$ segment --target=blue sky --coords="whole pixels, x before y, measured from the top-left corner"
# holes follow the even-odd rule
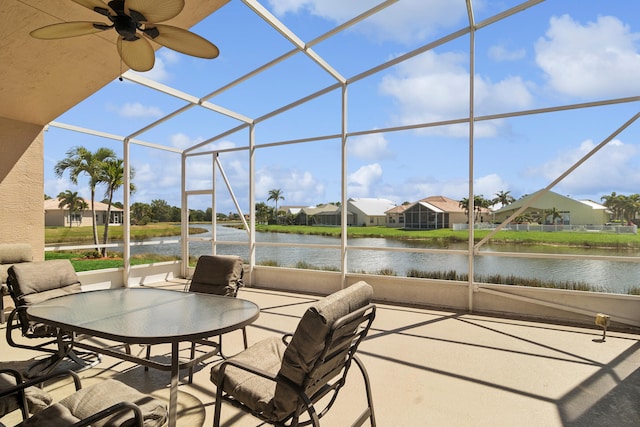
[[[640,95],[640,3],[635,0],[549,0],[476,32],[475,115],[497,114]],[[637,102],[478,122],[475,129],[474,192],[490,198],[500,191],[510,191],[515,198],[542,189],[639,111]],[[364,135],[348,139],[348,197],[382,197],[400,203],[437,195],[458,199],[468,196],[468,138],[465,124]],[[348,86],[348,132],[356,132],[468,117],[469,37],[464,36]],[[233,0],[190,30],[216,43],[222,53],[214,60],[197,59],[162,48],[157,51],[155,69],[140,75],[201,98],[291,50],[293,46],[239,0]],[[313,46],[314,51],[343,76],[350,78],[468,25],[464,0],[401,0],[381,12],[330,39]],[[285,205],[312,205],[340,200],[340,140],[333,139],[256,150],[256,202],[266,201],[269,189],[282,189]],[[125,137],[183,106],[185,102],[130,82],[116,80],[63,115],[56,121]],[[208,101],[251,118],[257,118],[335,83],[333,78],[301,53]],[[640,123],[633,124],[552,190],[577,199],[595,199],[614,191],[620,194],[640,193]],[[380,1],[304,0],[264,0],[260,3],[306,43],[371,7]],[[258,144],[340,133],[340,91],[335,91],[257,125],[254,133]],[[132,202],[164,199],[172,205],[180,206],[180,155],[132,144],[131,157],[136,173]],[[240,122],[201,108],[195,108],[136,137],[140,140],[183,150],[237,126]],[[69,188],[89,198],[85,181],[76,186],[54,175],[53,167],[71,147],[82,145],[92,150],[108,146],[122,156],[122,143],[50,127],[45,135],[45,194],[53,196]],[[246,151],[224,152],[218,157],[244,212],[248,212],[248,156]],[[212,173],[210,157],[192,157],[187,164],[188,190],[209,189]],[[476,23],[517,5],[519,1],[473,1]],[[204,147],[201,151],[247,146],[248,131],[239,131]],[[225,212],[236,211],[220,178],[215,210]],[[195,196],[189,200],[189,208],[204,209],[211,204],[209,197]]]

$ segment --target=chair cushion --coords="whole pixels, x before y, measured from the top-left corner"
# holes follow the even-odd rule
[[[352,312],[369,304],[373,295],[373,288],[363,280],[330,295],[311,306],[304,314],[284,354],[281,368],[279,374],[291,380],[296,384],[301,385],[306,376],[314,367],[317,360],[324,348],[326,338],[334,322],[340,318]],[[292,390],[285,386],[277,385],[274,400],[274,413],[278,419],[282,419],[295,410],[297,398]]]
[[[205,293],[228,296],[236,296],[238,288],[242,285],[243,267],[242,258],[238,256],[218,255],[213,256],[203,255],[198,260],[189,289],[189,291],[194,292]]]
[[[8,271],[12,264],[33,261],[31,245],[27,243],[7,243],[3,244],[0,244],[0,283],[6,283],[7,279]]]
[[[328,296],[310,307],[304,314],[288,346],[283,343],[281,339],[275,337],[263,340],[229,359],[243,362],[248,365],[267,372],[274,376],[279,373],[301,386],[306,375],[312,370],[318,358],[324,349],[326,337],[335,321],[351,312],[370,304],[373,293],[372,287],[363,280],[349,287]],[[294,391],[287,387],[230,366],[226,368],[223,389],[252,410],[273,421],[282,421],[296,409],[298,399]],[[211,380],[218,386],[219,364],[211,369]]]
[[[22,425],[29,426],[66,426],[90,416],[119,402],[127,401],[138,405],[142,411],[145,427],[160,427],[167,421],[167,408],[166,404],[148,395],[143,394],[129,386],[117,380],[109,379],[78,391],[31,417]],[[134,425],[134,419],[131,411],[124,411],[116,415],[91,424],[95,427],[110,427],[119,426],[124,427]],[[63,420],[59,423],[57,417]]]
[[[273,408],[272,402],[275,393],[276,383],[272,381],[232,366],[228,366],[225,370],[224,391],[236,397],[236,399],[242,402],[254,412],[261,413],[268,418],[272,418]],[[286,347],[283,341],[278,337],[271,337],[260,341],[227,360],[236,361],[258,368],[274,376],[276,375],[281,366],[283,355]],[[221,364],[216,364],[211,370],[211,381],[218,386],[218,375]]]
[[[16,426],[18,427],[27,426],[58,427],[68,427],[81,420],[76,417],[65,407],[59,403],[55,403],[39,413],[34,415]]]
[[[28,305],[37,303],[58,296],[81,291],[81,283],[70,261],[66,259],[43,261],[15,264],[9,270],[8,282],[18,301],[22,305]]]
[[[35,413],[42,410],[52,403],[52,397],[45,391],[37,387],[30,387],[25,390],[25,394],[30,413]],[[18,395],[11,395],[0,399],[0,417],[13,411],[19,409],[21,405],[19,399]],[[5,373],[0,373],[0,390],[5,390],[16,385],[15,377]],[[0,368],[7,368],[6,363],[2,361]]]

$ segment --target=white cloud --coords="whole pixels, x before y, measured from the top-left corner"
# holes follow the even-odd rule
[[[181,184],[181,174],[176,172],[180,170],[180,158],[178,154],[160,153],[153,152],[150,156],[138,157],[132,160],[132,165],[136,171],[133,180],[136,190],[132,195],[132,203],[137,202],[149,203],[153,200],[160,199],[167,201],[170,206],[180,206],[181,202],[180,192]]]
[[[270,190],[276,188],[280,188],[278,182],[274,177],[269,170],[264,169],[256,170],[255,182],[255,186],[256,196],[257,202],[265,202]],[[286,193],[285,196],[286,199]]]
[[[166,83],[171,80],[172,76],[168,69],[168,66],[180,63],[180,55],[174,51],[165,48],[156,52],[156,56],[154,66],[151,70],[139,74],[154,81]]]
[[[46,180],[44,184],[45,194],[53,198],[56,198],[58,194],[67,190],[78,191],[77,186],[73,184],[65,177],[61,177],[50,180]],[[84,198],[84,195],[79,192],[79,195]],[[87,192],[87,197],[89,194]]]
[[[446,53],[440,54],[430,51],[395,68],[395,73],[386,75],[383,79],[380,88],[381,92],[395,98],[399,106],[400,116],[396,119],[403,125],[425,122],[434,122],[468,117],[469,91],[469,73],[466,67],[468,60],[467,55],[458,53]],[[485,114],[498,111],[506,111],[528,107],[533,103],[533,98],[525,82],[519,77],[508,77],[495,83],[480,75],[476,75],[475,88],[476,114]],[[497,126],[501,125],[500,121],[478,123],[474,131],[477,137],[492,136],[497,133]],[[467,135],[468,124],[429,130],[431,132],[455,136]]]
[[[582,25],[567,15],[551,18],[549,27],[544,38],[539,39],[535,45],[537,63],[547,75],[549,85],[558,92],[576,97],[625,96],[636,93],[640,90],[640,55],[636,44],[640,37],[640,33],[632,33],[629,26],[625,25],[617,18],[609,16],[601,16],[596,21]]]
[[[363,166],[353,173],[349,175],[347,184],[348,188],[348,197],[370,197],[371,195],[372,187],[381,180],[383,173],[381,165],[377,163]]]
[[[482,195],[486,199],[493,199],[495,196],[495,194],[501,191],[508,191],[509,187],[508,183],[499,175],[495,173],[494,173],[478,178],[474,181],[474,194],[478,195]],[[468,198],[468,188],[467,191],[467,196],[463,196]]]
[[[455,177],[442,181],[432,176],[428,177],[418,176],[420,177],[410,177],[401,182],[387,182],[382,186],[376,182],[376,190],[372,196],[386,198],[400,204],[406,201],[414,202],[425,197],[440,195],[456,200],[468,197],[468,180],[462,177]],[[508,183],[499,175],[494,173],[476,178],[474,182],[474,194],[481,195],[488,199],[495,197],[495,194],[500,191],[507,191],[510,189]]]
[[[308,172],[291,171],[288,177],[283,182],[283,188],[287,195],[288,204],[303,205],[315,205],[319,199],[320,200],[324,193],[325,187],[314,177],[312,173]]]
[[[319,200],[323,200],[325,193],[325,185],[316,178],[311,172],[276,168],[263,168],[256,172],[256,198],[258,202],[265,202],[269,195],[269,191],[273,189],[280,189],[285,199],[278,205],[301,205],[308,206],[317,204]]]
[[[126,103],[119,107],[113,107],[121,117],[132,118],[157,118],[162,116],[164,114],[160,108],[153,106],[146,106],[139,102],[135,102],[133,103]]]
[[[637,193],[640,185],[640,171],[638,167],[638,146],[623,143],[619,140],[613,140],[570,174],[553,190],[563,194],[576,195],[596,195],[602,193],[608,194],[612,191]],[[542,177],[550,183],[563,173],[593,149],[596,145],[593,141],[588,140],[581,143],[579,147],[559,153],[553,160],[538,166],[530,168],[525,172],[528,177]]]
[[[169,137],[170,143],[173,147],[180,149],[185,149],[193,146],[196,142],[190,138],[190,137],[183,133],[177,133],[173,134]]]
[[[349,146],[348,144],[349,153],[360,159],[371,161],[384,159],[388,159],[394,155],[388,148],[388,143],[383,134],[371,134],[366,136],[355,137],[349,140]]]
[[[135,171],[134,183],[151,183],[155,182],[156,178],[156,174],[155,172],[157,168],[153,167],[150,163],[137,163],[134,165]]]
[[[417,40],[422,40],[435,33],[440,29],[450,27],[456,24],[466,23],[467,13],[463,1],[456,7],[452,7],[451,0],[402,0],[392,5],[358,25],[356,29],[382,40],[395,40],[405,42]],[[288,13],[299,13],[303,11],[340,23],[345,21],[379,4],[377,0],[346,1],[342,0],[268,0],[276,16],[282,16]],[[475,4],[476,8],[483,6],[483,2],[479,1]]]
[[[513,61],[525,58],[526,53],[525,49],[509,49],[503,45],[494,45],[489,48],[488,52],[488,56],[492,59],[498,62]]]
[[[339,0],[268,0],[275,15],[283,16],[289,13],[297,13],[306,12],[337,22],[343,22],[366,10],[370,9],[380,2],[376,0],[361,0],[356,2]]]

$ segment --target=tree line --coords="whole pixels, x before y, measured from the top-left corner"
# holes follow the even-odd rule
[[[99,241],[96,221],[95,196],[98,187],[104,187],[104,198],[102,202],[108,206],[103,236],[103,244],[108,242],[108,231],[112,206],[123,208],[122,203],[113,201],[114,193],[124,185],[124,162],[110,148],[100,148],[93,152],[79,145],[66,152],[66,157],[54,165],[54,172],[59,178],[68,172],[70,181],[77,186],[80,175],[88,176],[90,190],[94,244],[98,245]],[[143,225],[153,222],[181,222],[181,208],[169,205],[165,200],[158,199],[149,203],[137,202],[131,205],[131,225]],[[601,197],[604,206],[611,210],[614,221],[634,222],[640,210],[640,194],[634,194],[627,196],[613,193]],[[257,222],[268,222],[271,218],[276,219],[278,212],[278,202],[285,199],[281,189],[271,189],[267,200],[275,203],[273,208],[262,202],[256,203],[255,210]],[[484,210],[497,205],[505,206],[517,200],[507,191],[498,191],[494,198],[488,199],[481,195],[474,196],[473,202],[476,219]],[[68,209],[71,216],[80,213],[89,207],[85,200],[75,192],[67,190],[58,194],[59,207]],[[553,208],[541,213],[536,219],[531,212],[523,214],[531,217],[518,218],[524,222],[546,221],[550,216],[553,223],[562,215],[557,209]],[[212,222],[212,208],[204,210],[189,210],[189,222]],[[230,211],[228,215],[217,213],[215,217],[219,220],[239,220],[241,216]],[[464,198],[459,201],[459,205],[469,217],[470,202],[468,198]],[[130,168],[130,191],[135,193],[135,186],[132,182],[136,171]],[[107,248],[101,248],[102,255],[106,256]],[[70,226],[73,221],[70,216]]]

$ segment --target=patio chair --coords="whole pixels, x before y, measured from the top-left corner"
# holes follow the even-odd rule
[[[365,367],[355,354],[359,345],[367,334],[375,315],[375,305],[371,303],[372,289],[366,282],[360,281],[317,302],[305,312],[293,335],[287,335],[282,339],[275,337],[265,339],[253,345],[246,350],[214,366],[211,371],[211,380],[217,387],[214,418],[214,427],[219,427],[223,400],[227,401],[268,423],[277,426],[319,425],[320,418],[325,415],[336,401],[339,391],[346,383],[348,370],[354,361],[363,376],[367,403],[367,407],[352,425],[361,426],[368,418],[372,426],[376,426],[369,380]],[[326,406],[318,403],[325,396],[328,400]],[[300,420],[305,411],[309,417]],[[322,408],[316,411],[316,404]]]
[[[243,262],[241,257],[228,255],[204,255],[199,257],[192,278],[185,286],[185,291],[198,293],[202,293],[232,297],[236,297],[238,293],[239,288],[243,286]],[[220,335],[217,342],[207,341],[208,344],[217,347],[220,355],[224,358],[222,351],[222,336]],[[248,347],[246,328],[242,328],[244,348]],[[195,358],[196,343],[191,343],[191,359]],[[193,373],[193,366],[189,371],[189,383],[192,383]],[[150,359],[150,350],[151,346],[147,346],[146,358]],[[147,366],[144,370],[148,370]]]
[[[114,379],[108,379],[88,387],[82,388],[81,380],[77,374],[71,371],[64,371],[46,375],[34,380],[23,382],[13,387],[0,390],[0,402],[12,396],[23,395],[25,390],[42,385],[47,382],[69,376],[74,380],[75,392],[59,401],[50,405],[30,416],[25,415],[25,420],[19,425],[26,427],[36,426],[51,427],[64,426],[125,427],[158,427],[164,425],[167,419],[167,405],[159,400],[144,394],[121,382]]]
[[[29,413],[34,413],[47,407],[53,401],[47,392],[38,387],[33,386],[15,391],[8,395],[0,398],[0,418],[20,408],[23,420],[28,418]],[[20,368],[18,363],[8,362],[0,362],[0,393],[8,390],[12,390],[23,382],[23,378],[20,372]]]
[[[6,320],[5,315],[4,296],[10,294],[6,283],[7,281],[8,269],[16,263],[29,262],[33,261],[32,250],[31,245],[27,243],[0,243],[0,324],[4,324]]]
[[[81,292],[81,283],[70,261],[66,259],[56,260],[31,262],[16,264],[9,268],[7,282],[10,294],[16,307],[10,314],[7,322],[6,333],[7,342],[13,347],[29,349],[50,353],[50,356],[33,364],[24,374],[29,378],[49,372],[65,358],[69,358],[82,367],[92,366],[99,362],[99,356],[93,353],[76,352],[72,349],[73,335],[60,333],[57,328],[45,324],[34,322],[29,319],[26,311],[29,306],[55,297],[71,293]],[[21,330],[23,338],[53,338],[35,345],[17,342],[14,338],[15,330]],[[79,355],[88,356],[91,361],[84,361]],[[55,348],[51,348],[50,344],[56,344]]]

